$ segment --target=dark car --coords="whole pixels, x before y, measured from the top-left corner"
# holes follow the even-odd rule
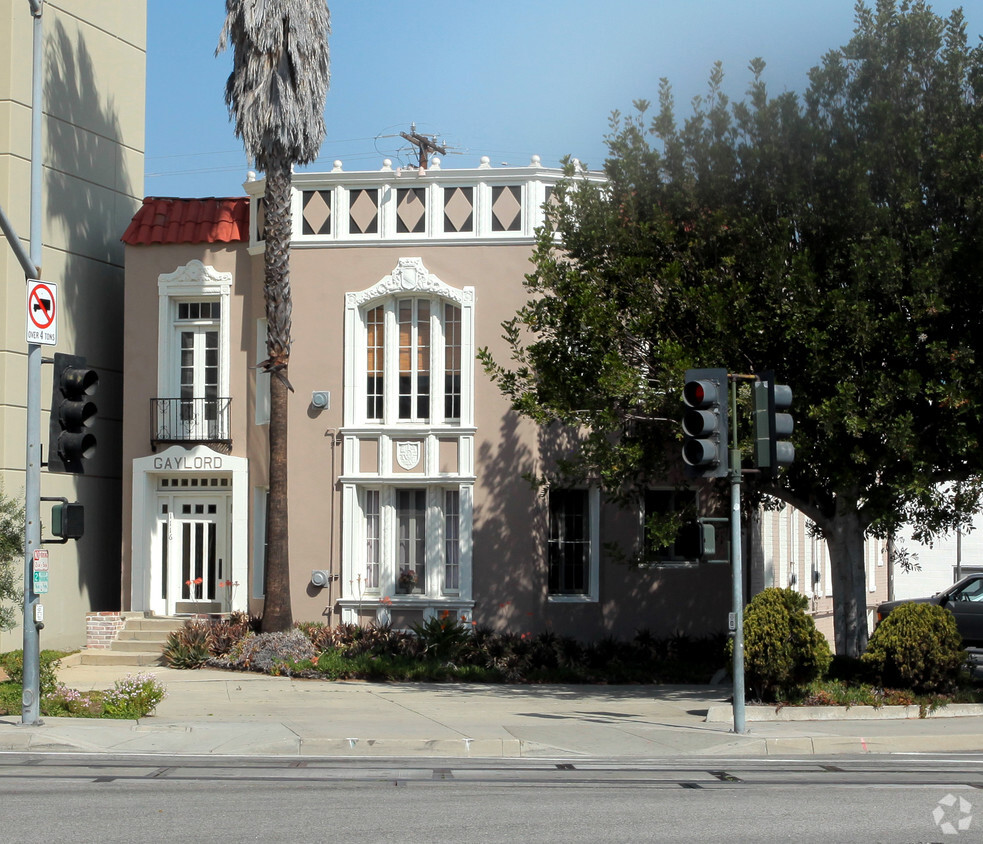
[[[930,603],[945,607],[951,611],[956,620],[956,624],[965,644],[983,647],[983,574],[974,574],[964,578],[953,585],[931,597],[886,602],[879,605],[876,612],[876,620],[878,624],[895,608],[905,603]]]

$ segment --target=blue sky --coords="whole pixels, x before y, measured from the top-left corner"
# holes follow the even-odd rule
[[[666,76],[673,85],[678,114],[685,117],[692,97],[703,93],[713,62],[723,60],[728,93],[740,97],[749,81],[748,61],[760,55],[767,63],[766,80],[772,92],[805,89],[808,71],[826,51],[849,41],[854,21],[854,0],[497,0],[458,0],[430,5],[408,0],[331,0],[331,85],[325,109],[327,136],[314,169],[328,169],[339,158],[346,170],[378,170],[386,156],[398,162],[406,145],[397,135],[415,121],[418,131],[438,135],[450,149],[443,167],[472,167],[486,154],[493,164],[525,165],[534,153],[552,167],[567,153],[598,169],[603,162],[609,113],[630,111],[635,98],[657,99],[659,79]],[[228,119],[223,90],[231,65],[230,53],[214,56],[226,5],[220,0],[148,0],[147,117],[145,194],[160,196],[240,196],[247,169],[245,155]],[[983,2],[963,2],[971,45],[983,31]],[[943,16],[961,3],[939,0],[932,7]]]

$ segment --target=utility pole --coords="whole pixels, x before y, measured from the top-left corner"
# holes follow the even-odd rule
[[[416,128],[415,123],[411,125],[411,133],[407,133],[401,132],[400,135],[405,139],[418,148],[419,166],[421,173],[425,172],[429,165],[429,158],[434,153],[447,154],[446,148],[437,144],[435,138],[422,135],[416,132]]]

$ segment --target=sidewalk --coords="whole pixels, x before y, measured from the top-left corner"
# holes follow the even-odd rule
[[[729,686],[528,686],[330,682],[203,669],[196,671],[150,668],[169,693],[154,716],[135,721],[47,718],[41,726],[21,726],[19,716],[0,717],[0,751],[35,752],[98,752],[143,754],[395,757],[416,756],[473,757],[597,757],[646,758],[697,755],[795,755],[882,752],[983,752],[983,706],[965,707],[925,719],[865,719],[847,709],[828,721],[791,721],[770,707],[748,707],[747,734],[733,734]],[[131,667],[77,665],[61,668],[58,680],[81,691],[111,688],[116,679],[138,671]]]

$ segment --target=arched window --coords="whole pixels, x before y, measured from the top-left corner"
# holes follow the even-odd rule
[[[400,275],[397,285],[386,279],[361,294],[349,294],[348,338],[350,351],[347,378],[346,425],[358,424],[455,426],[471,424],[471,376],[473,369],[473,289],[452,289],[425,271],[417,259],[403,259],[393,276]],[[407,277],[407,262],[413,271]]]

